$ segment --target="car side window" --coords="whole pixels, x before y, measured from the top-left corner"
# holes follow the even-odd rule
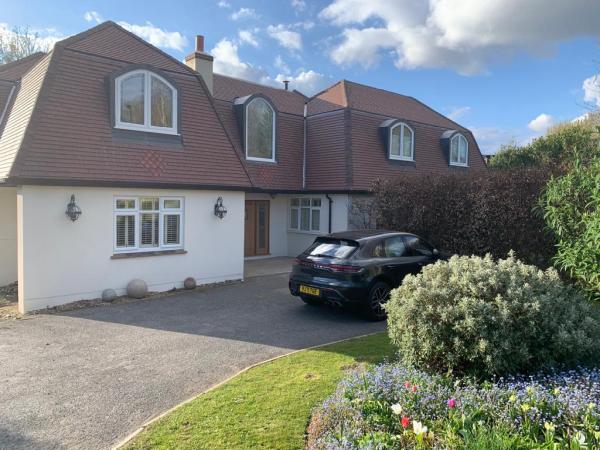
[[[406,243],[408,247],[411,251],[414,256],[433,256],[433,248],[426,242],[414,236],[406,236]]]
[[[386,239],[384,242],[385,256],[389,258],[394,258],[408,256],[408,252],[404,241],[402,236],[396,236]]]

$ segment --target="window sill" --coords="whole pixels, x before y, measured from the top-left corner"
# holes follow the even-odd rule
[[[301,234],[314,235],[319,235],[323,234],[323,232],[315,230],[301,230],[288,228],[288,232],[293,233]]]
[[[146,251],[140,252],[118,253],[112,255],[109,259],[124,259],[146,257],[157,256],[174,255],[178,255],[187,254],[187,251],[183,249],[175,249],[171,250]]]

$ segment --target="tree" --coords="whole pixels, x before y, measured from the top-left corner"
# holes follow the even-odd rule
[[[48,46],[39,37],[38,33],[33,32],[27,27],[15,27],[10,33],[0,33],[0,65],[12,62],[23,58],[37,52],[48,52]]]

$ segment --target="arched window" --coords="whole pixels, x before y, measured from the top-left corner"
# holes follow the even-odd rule
[[[451,138],[450,145],[450,164],[460,166],[468,166],[468,142],[465,137],[461,134],[456,134]]]
[[[133,70],[115,78],[115,124],[117,128],[172,134],[177,134],[177,89],[166,80],[160,76],[148,70]]]
[[[273,107],[263,98],[258,97],[253,99],[246,105],[245,120],[245,138],[246,158],[252,160],[275,161],[275,130],[276,116]]]
[[[414,160],[414,131],[406,124],[401,122],[393,126],[390,130],[391,135],[389,141],[389,158],[392,159],[412,161]]]

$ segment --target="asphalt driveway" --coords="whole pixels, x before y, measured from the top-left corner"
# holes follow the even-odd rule
[[[287,293],[287,274],[250,278],[247,282],[138,302],[85,309],[57,315],[40,315],[29,320],[0,322],[0,448],[64,448],[101,449],[110,448],[149,419],[232,375],[251,364],[298,349],[386,329],[385,324],[366,322],[356,315],[334,310],[306,306]]]

